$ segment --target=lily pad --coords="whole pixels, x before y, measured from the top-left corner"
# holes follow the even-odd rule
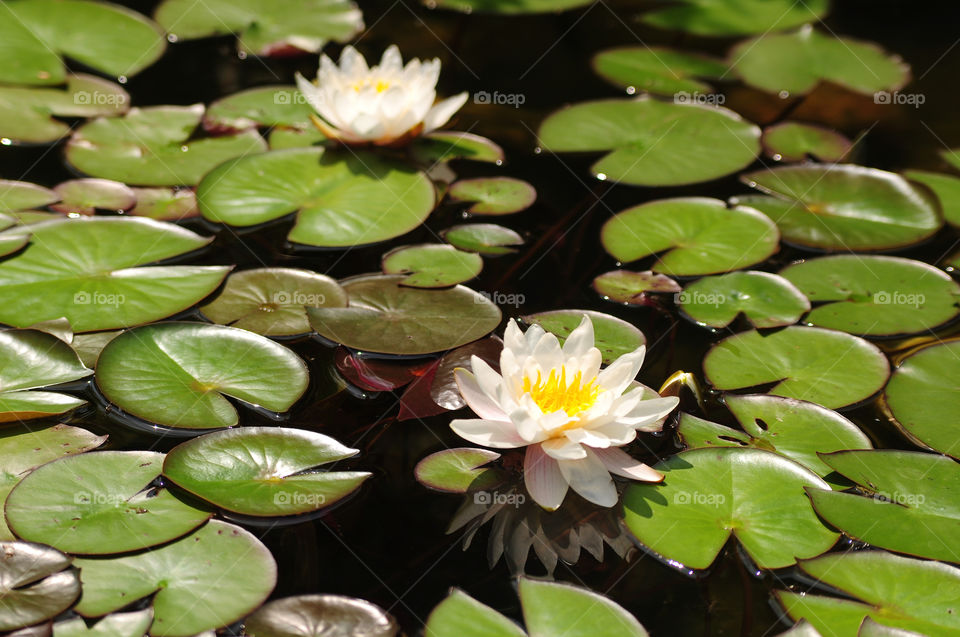
[[[70,569],[71,558],[52,548],[24,542],[0,542],[3,560],[0,564],[0,630],[7,631],[35,624],[51,618],[69,608],[80,595],[81,587],[75,570]]]
[[[357,489],[372,474],[365,472],[309,471],[321,465],[354,456],[359,451],[346,447],[328,436],[305,430],[285,428],[244,427],[207,434],[180,444],[167,454],[163,467],[163,475],[184,489],[221,509],[244,515],[269,517],[302,514],[331,506]]]
[[[67,214],[74,214],[93,215],[97,209],[115,212],[122,212],[133,207],[136,202],[136,195],[132,189],[122,183],[104,179],[77,179],[63,182],[56,186],[53,190],[61,200],[49,206],[54,210]]]
[[[820,522],[803,493],[803,487],[830,489],[817,474],[799,464],[774,453],[750,448],[724,449],[701,448],[682,452],[657,464],[654,468],[666,476],[662,484],[633,484],[623,495],[623,511],[627,527],[644,545],[664,558],[694,569],[705,569],[711,565],[732,534],[755,563],[762,568],[773,569],[793,565],[797,559],[819,555],[835,544],[839,537]]]
[[[938,342],[913,352],[897,365],[881,398],[881,403],[896,425],[914,442],[921,445],[960,459],[960,430],[956,423],[956,415],[960,409],[960,394],[957,390],[957,380],[960,376],[960,340],[950,340],[945,342]]]
[[[487,449],[473,448],[456,448],[443,450],[429,455],[417,464],[414,471],[417,481],[429,488],[448,493],[461,493],[492,488],[503,482],[504,476],[498,468],[483,466],[500,458],[500,454]]]
[[[631,305],[645,305],[649,293],[676,293],[681,291],[681,286],[668,276],[650,271],[637,272],[624,270],[616,270],[600,275],[593,280],[592,288],[606,300]]]
[[[238,36],[238,50],[262,57],[300,51],[318,53],[328,41],[346,42],[364,28],[362,14],[355,4],[347,0],[206,0],[200,4],[189,0],[165,0],[155,11],[155,18],[177,41],[231,34]]]
[[[643,97],[633,100],[605,100],[581,103],[559,110],[548,117],[539,128],[538,137],[545,150],[555,153],[568,152],[612,152],[593,164],[591,171],[596,177],[635,185],[652,186],[685,185],[723,177],[752,163],[759,152],[760,129],[728,109],[696,104],[676,104]]]
[[[147,217],[152,219],[173,222],[196,217],[200,215],[196,200],[195,192],[188,188],[181,189],[163,188],[133,188],[136,201],[134,208],[128,212],[132,215]]]
[[[775,452],[799,463],[816,473],[832,486],[846,488],[851,484],[832,475],[834,469],[822,460],[819,454],[848,449],[872,449],[870,439],[853,423],[839,414],[814,403],[768,395],[727,395],[724,401],[743,429],[738,431],[683,412],[677,433],[688,448],[716,447],[753,447]]]
[[[630,95],[639,90],[662,96],[671,96],[681,93],[712,93],[714,89],[710,85],[693,78],[721,79],[727,71],[727,65],[722,60],[661,47],[631,46],[606,49],[593,56],[592,63],[594,71],[609,82],[626,90]]]
[[[753,331],[740,333],[725,339],[713,347],[704,358],[703,366],[706,377],[717,389],[730,390],[774,384],[768,393],[817,403],[832,409],[863,403],[882,389],[889,375],[889,364],[883,353],[868,341],[842,332],[812,327],[791,326],[772,333]]]
[[[762,140],[766,155],[775,160],[792,162],[805,160],[809,156],[827,162],[841,161],[851,149],[851,142],[843,135],[830,129],[810,124],[789,121],[773,125],[764,130]]]
[[[232,273],[221,292],[213,301],[199,308],[203,315],[215,323],[241,328],[266,336],[291,336],[312,332],[306,313],[306,307],[344,307],[348,304],[346,294],[336,281],[326,276],[307,270],[284,268],[259,268]]]
[[[84,366],[70,346],[51,334],[36,330],[0,330],[0,423],[15,422],[61,414],[83,405],[86,401],[62,393],[36,390],[45,387],[78,380],[90,375],[92,371]]]
[[[401,246],[390,251],[383,255],[381,265],[384,274],[403,274],[408,275],[401,281],[401,285],[420,288],[443,288],[467,281],[476,277],[483,268],[483,260],[479,255],[469,252],[463,252],[451,245],[437,244],[423,244],[410,246]]]
[[[197,191],[201,211],[208,220],[236,226],[250,226],[274,220],[299,211],[296,223],[288,236],[291,241],[319,247],[347,247],[384,241],[413,230],[425,220],[435,206],[435,188],[425,174],[402,164],[367,153],[335,154],[318,147],[275,151],[226,162],[206,176]]]
[[[97,332],[74,335],[72,340],[71,345],[85,366],[94,369],[100,353],[107,343],[120,333],[120,329],[115,331]]]
[[[395,619],[378,606],[364,600],[336,595],[300,595],[274,600],[267,603],[244,621],[244,634],[248,637],[367,637],[394,637],[400,631]]]
[[[536,200],[536,190],[526,181],[508,177],[483,177],[479,178],[459,180],[451,185],[448,192],[451,200],[475,202],[467,209],[467,213],[485,215],[504,215],[521,211],[531,206]]]
[[[601,232],[601,241],[606,251],[619,261],[628,262],[659,253],[658,259],[651,268],[655,272],[676,276],[691,276],[730,271],[750,266],[766,259],[779,249],[779,234],[775,224],[760,212],[745,206],[727,207],[722,201],[708,198],[689,197],[655,200],[620,212],[605,223]]]
[[[960,569],[939,562],[901,557],[883,551],[872,550],[828,554],[815,559],[799,562],[802,570],[825,585],[850,597],[840,598],[789,591],[776,591],[776,596],[792,620],[805,619],[824,635],[836,637],[856,637],[865,617],[869,617],[884,626],[910,630],[932,637],[947,637],[960,631],[960,620],[956,612],[956,601],[960,596]]]
[[[748,173],[742,176],[743,182],[773,196],[767,197],[749,196],[735,198],[735,202],[756,208],[771,217],[778,225],[785,241],[792,244],[826,250],[861,251],[889,250],[913,244],[932,236],[942,224],[936,203],[898,174],[855,165],[804,164]]]
[[[143,610],[121,613],[110,614],[88,627],[83,618],[78,617],[69,620],[58,622],[53,627],[54,637],[143,637],[147,632],[153,621],[153,610],[148,608]]]
[[[905,85],[910,77],[909,66],[897,56],[888,54],[875,44],[848,38],[841,38],[821,33],[808,24],[797,31],[787,34],[765,34],[738,44],[730,53],[731,69],[749,85],[773,93],[804,94],[814,89],[820,83],[826,81],[863,94],[872,95],[880,91],[893,91]]]
[[[55,86],[66,79],[66,68],[60,56],[65,56],[97,71],[114,76],[132,76],[154,63],[163,54],[166,43],[158,26],[137,12],[112,3],[83,0],[7,0],[0,7],[0,83]]]
[[[271,150],[280,150],[292,148],[298,148],[314,146],[322,143],[327,139],[314,125],[309,128],[296,128],[276,127],[270,130],[268,136],[268,144]]]
[[[10,528],[20,539],[46,544],[73,554],[111,554],[132,551],[161,544],[185,535],[205,522],[212,514],[190,507],[167,490],[149,486],[161,473],[163,454],[147,451],[102,451],[64,457],[33,470],[9,493],[4,511]]]
[[[189,637],[201,631],[222,627],[240,619],[266,600],[276,584],[276,565],[267,548],[250,533],[236,526],[212,519],[192,534],[152,550],[110,558],[88,558],[75,560],[75,565],[80,568],[84,595],[75,610],[84,617],[99,617],[123,608],[135,601],[152,595],[154,619],[149,635],[156,637]]]
[[[767,328],[791,325],[797,322],[811,307],[807,297],[789,281],[781,276],[759,271],[744,271],[703,278],[687,286],[677,298],[683,312],[698,324],[716,328],[728,327],[740,313],[756,328]]]
[[[603,364],[610,364],[621,356],[629,354],[647,343],[644,333],[630,323],[611,315],[595,311],[571,309],[564,309],[538,313],[521,317],[524,322],[529,325],[535,324],[556,335],[562,345],[566,339],[580,324],[585,315],[591,319],[595,334],[595,347],[601,351]]]
[[[811,0],[799,3],[788,0],[675,0],[666,7],[643,15],[643,22],[665,29],[678,30],[704,36],[735,36],[786,30],[810,22],[815,22],[828,12],[829,4],[827,0]]]
[[[551,13],[564,11],[589,4],[590,0],[433,0],[428,6],[437,6],[469,13],[529,14],[536,13]]]
[[[404,275],[372,275],[352,277],[341,282],[349,298],[348,308],[310,308],[307,313],[315,330],[324,338],[357,350],[384,354],[407,355],[421,355],[452,349],[483,337],[500,325],[501,311],[486,297],[462,285],[440,290],[427,290],[403,286]]]
[[[229,159],[265,150],[267,145],[257,131],[248,131],[233,135],[193,139],[194,132],[203,117],[204,105],[196,104],[191,106],[161,106],[131,109],[124,117],[101,118],[84,124],[74,132],[67,144],[66,159],[76,170],[89,175],[141,186],[195,185],[214,167]]]
[[[314,111],[296,87],[292,85],[273,85],[254,88],[230,95],[210,104],[204,116],[203,123],[205,129],[220,132],[234,132],[252,129],[277,127],[304,130],[314,127],[310,119]]]
[[[101,353],[97,364],[96,383],[106,398],[126,412],[144,420],[170,427],[193,429],[211,429],[238,425],[238,413],[228,397],[275,412],[285,412],[303,395],[309,382],[306,364],[289,349],[266,338],[245,330],[217,325],[172,322],[149,325],[129,330],[111,340]]]
[[[505,158],[503,149],[490,139],[470,133],[455,131],[437,131],[415,138],[409,147],[412,158],[422,165],[431,166],[447,161],[457,159],[466,159],[498,164],[502,164]]]
[[[794,284],[813,302],[818,304],[805,319],[809,324],[874,337],[898,336],[931,331],[960,315],[960,286],[946,273],[921,261],[885,256],[837,255],[808,260],[788,266],[779,273]]]
[[[458,249],[488,256],[494,256],[508,254],[515,251],[511,246],[518,246],[524,243],[523,238],[517,232],[496,224],[462,224],[446,229],[440,233],[443,238]]]
[[[174,225],[142,218],[104,217],[82,217],[74,219],[63,219],[15,227],[4,232],[1,236],[31,236],[31,243],[24,251],[0,263],[0,281],[6,302],[0,305],[0,322],[17,326],[25,326],[66,316],[75,332],[115,329],[162,319],[193,306],[217,288],[230,269],[226,266],[171,266],[139,267],[181,255],[205,247],[211,240]]]
[[[59,197],[54,191],[29,182],[9,180],[0,180],[0,213],[8,213],[46,206],[57,201]]]
[[[939,200],[945,220],[954,227],[960,227],[960,178],[951,175],[925,171],[909,170],[902,174],[911,181],[920,183],[932,190]]]

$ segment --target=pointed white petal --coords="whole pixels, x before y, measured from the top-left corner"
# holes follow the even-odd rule
[[[544,380],[549,376],[549,370],[556,368],[559,370],[564,361],[561,347],[556,336],[551,333],[546,333],[539,341],[533,351],[533,356],[543,372]]]
[[[468,97],[468,92],[463,92],[454,96],[448,98],[434,105],[426,114],[424,118],[424,128],[425,132],[430,132],[439,128],[448,122],[451,117],[464,105]]]
[[[557,461],[543,452],[539,445],[531,445],[526,448],[524,464],[524,480],[527,490],[535,502],[547,510],[552,511],[556,510],[562,503],[568,490],[568,484],[560,471]]]
[[[573,429],[564,433],[568,439],[579,444],[588,446],[594,448],[605,448],[611,446],[611,439],[600,430]]]
[[[402,69],[402,58],[399,49],[396,45],[390,45],[384,52],[379,65],[380,72],[385,74],[390,73],[399,73]]]
[[[504,421],[481,419],[455,419],[450,424],[451,429],[460,436],[469,441],[482,446],[494,448],[513,448],[526,446],[527,442],[518,436],[515,425],[508,421]]]
[[[618,395],[634,380],[642,365],[645,354],[645,346],[642,346],[635,351],[620,357],[598,375],[598,381],[601,387]]]
[[[542,442],[541,446],[544,452],[553,457],[559,460],[563,459],[570,460],[582,459],[587,457],[587,450],[581,445],[566,438],[552,438]]]
[[[658,482],[663,480],[663,475],[647,465],[638,461],[619,448],[594,449],[595,454],[609,471],[617,475],[635,480],[650,482]]]
[[[594,345],[594,331],[592,323],[588,315],[584,314],[578,327],[573,330],[567,338],[563,346],[563,353],[565,357],[570,358],[574,357],[579,358],[585,355]]]
[[[530,351],[528,348],[522,332],[515,319],[509,320],[504,333],[504,349],[512,352],[518,360],[528,355]]]
[[[624,424],[629,425],[636,429],[640,429],[652,424],[656,423],[675,409],[679,402],[677,397],[666,397],[639,401],[636,406],[625,415],[617,417],[617,421]]]
[[[359,78],[367,74],[369,69],[363,56],[353,47],[349,45],[343,49],[340,59],[340,66],[342,73],[350,75]]]
[[[483,392],[474,375],[465,369],[459,368],[454,371],[455,381],[462,396],[469,407],[482,419],[487,419],[505,421],[510,420],[497,403]]]
[[[588,450],[585,458],[577,460],[559,460],[558,464],[562,475],[576,492],[589,501],[600,506],[611,507],[617,503],[618,495],[614,484],[605,466],[593,451]]]
[[[471,358],[471,368],[476,377],[480,387],[487,396],[496,401],[499,387],[503,384],[503,380],[502,376],[492,369],[492,367],[484,360],[474,355]]]

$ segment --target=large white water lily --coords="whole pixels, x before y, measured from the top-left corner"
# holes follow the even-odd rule
[[[610,508],[619,498],[610,473],[641,481],[659,481],[664,476],[617,448],[635,440],[638,431],[659,431],[664,417],[678,405],[677,397],[643,399],[645,389],[632,383],[643,362],[646,349],[642,346],[601,370],[601,353],[594,345],[594,329],[587,315],[561,347],[557,338],[534,324],[524,334],[513,321],[507,326],[500,360],[501,376],[476,355],[471,360],[472,373],[462,368],[454,372],[463,399],[480,418],[454,420],[450,426],[460,436],[476,444],[494,448],[525,448],[524,480],[531,497],[546,510],[559,508],[570,487],[592,503]]]
[[[422,133],[430,132],[445,124],[467,99],[466,91],[436,103],[436,86],[440,71],[440,60],[423,61],[413,58],[404,67],[399,49],[393,44],[384,53],[379,65],[368,67],[365,58],[351,46],[344,47],[338,67],[327,55],[321,56],[316,85],[297,73],[296,79],[299,90],[318,115],[314,121],[325,135],[348,144],[372,143],[383,146]]]

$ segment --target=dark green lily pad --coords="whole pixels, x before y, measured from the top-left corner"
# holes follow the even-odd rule
[[[427,290],[403,286],[404,275],[372,275],[356,276],[341,282],[349,298],[348,308],[310,308],[307,313],[315,330],[323,337],[351,348],[368,352],[402,355],[421,355],[452,349],[483,337],[499,325],[502,316],[497,306],[481,294],[462,286],[439,290]]]
[[[328,138],[313,126],[309,128],[296,128],[276,127],[271,129],[267,137],[269,146],[271,150],[280,150],[292,148],[298,148],[314,146],[322,143]]]
[[[673,96],[679,93],[712,93],[714,89],[710,85],[693,78],[721,79],[727,71],[727,65],[721,60],[661,47],[630,46],[602,50],[592,58],[592,65],[595,72],[614,85],[626,89],[629,94],[639,91],[645,91],[656,95]]]
[[[960,596],[960,569],[939,562],[902,557],[878,550],[835,553],[800,562],[803,571],[824,584],[851,597],[847,598],[828,597],[807,592],[775,591],[776,597],[792,620],[805,619],[824,635],[839,637],[857,637],[864,618],[868,617],[885,626],[910,630],[932,637],[946,637],[957,634],[960,624],[956,611],[956,601]]]
[[[229,271],[227,266],[170,266],[140,267],[197,250],[207,245],[211,240],[174,225],[142,218],[104,217],[82,217],[73,219],[63,219],[15,227],[4,232],[0,237],[30,235],[31,243],[24,251],[0,263],[0,281],[6,302],[0,306],[0,322],[17,326],[25,326],[66,316],[75,332],[116,329],[158,320],[189,308],[214,291]]]
[[[960,178],[951,175],[924,171],[910,170],[903,173],[904,177],[914,182],[920,183],[932,190],[939,200],[945,220],[954,227],[960,227]]]
[[[808,25],[790,34],[765,34],[738,44],[730,53],[731,69],[749,85],[772,93],[803,94],[813,90],[820,82],[827,81],[859,93],[870,95],[880,91],[893,91],[906,84],[910,76],[909,66],[897,56],[888,54],[875,44],[848,38],[840,38],[821,33]]]
[[[60,200],[49,207],[54,210],[67,214],[75,214],[92,215],[97,210],[102,210],[116,212],[123,212],[133,207],[136,202],[136,196],[132,189],[122,183],[104,179],[77,179],[60,183],[54,189]]]
[[[936,203],[898,174],[855,165],[804,164],[748,173],[742,176],[743,182],[773,196],[766,197],[756,196],[737,197],[733,202],[753,207],[765,213],[776,222],[785,241],[799,246],[836,251],[865,251],[888,250],[913,244],[932,236],[942,224]]]
[[[212,519],[192,534],[153,550],[110,558],[88,558],[75,560],[75,565],[81,569],[83,596],[75,611],[86,617],[97,617],[113,612],[151,595],[154,619],[149,635],[156,637],[188,637],[202,631],[222,627],[240,619],[267,599],[276,584],[276,565],[268,549],[250,533],[236,526]]]
[[[90,375],[92,371],[84,366],[70,346],[51,334],[33,329],[0,331],[0,423],[15,422],[62,414],[83,405],[86,401],[62,393],[36,390],[48,386],[74,381]]]
[[[523,237],[511,229],[495,224],[462,224],[441,231],[442,238],[457,248],[464,251],[473,252],[487,256],[494,256],[508,254],[515,251],[512,246],[518,246],[524,243]]]
[[[101,118],[87,123],[76,130],[67,144],[66,159],[75,168],[85,174],[143,186],[195,185],[214,167],[229,159],[265,150],[267,144],[255,130],[232,135],[194,139],[192,135],[203,117],[204,106],[197,104],[190,106],[161,106],[131,109],[124,117]]]
[[[500,458],[500,454],[487,449],[475,448],[458,448],[442,450],[427,456],[417,464],[414,471],[417,481],[429,488],[448,493],[461,493],[492,488],[503,482],[504,478],[503,473],[497,468],[483,466]]]
[[[144,420],[175,428],[211,429],[238,425],[238,413],[226,396],[275,412],[285,412],[303,395],[309,382],[306,364],[289,349],[266,338],[245,330],[217,325],[172,322],[149,325],[129,330],[111,340],[101,352],[97,365],[96,382],[105,397],[126,412]]]
[[[300,429],[253,427],[242,427],[208,434],[180,444],[168,453],[163,465],[163,475],[184,489],[221,509],[244,515],[269,517],[303,514],[331,506],[357,489],[372,474],[365,472],[308,471],[322,465],[353,456],[358,452],[325,435]]]
[[[805,319],[810,324],[862,335],[879,337],[905,335],[930,331],[960,315],[960,286],[945,272],[922,262],[897,257],[881,256],[837,255],[803,261],[786,267],[780,274],[794,284],[813,302],[818,304]]]
[[[774,453],[751,448],[723,449],[702,448],[682,452],[657,464],[654,468],[666,475],[662,484],[632,484],[623,495],[623,511],[627,527],[644,545],[664,558],[694,569],[705,569],[711,565],[732,534],[760,568],[780,568],[794,564],[797,559],[819,555],[832,547],[839,537],[820,522],[803,493],[803,487],[830,488],[819,476],[801,465]]]
[[[825,162],[841,161],[851,149],[851,142],[843,135],[833,130],[819,126],[797,122],[787,121],[768,127],[763,132],[762,142],[766,155],[775,160],[792,162],[805,160],[809,156]]]
[[[244,621],[244,635],[251,637],[393,637],[399,632],[399,626],[393,617],[376,605],[361,599],[326,594],[322,595],[302,595],[274,600],[264,605]]]
[[[600,275],[593,280],[592,286],[604,299],[630,305],[643,305],[646,301],[648,293],[676,293],[681,291],[681,286],[668,276],[647,271],[638,272],[623,270],[616,270]]]
[[[294,85],[275,85],[254,88],[230,95],[210,104],[204,116],[203,123],[205,130],[232,132],[261,128],[272,128],[277,127],[304,130],[312,128],[311,115],[315,112]]]
[[[475,202],[467,209],[467,213],[486,215],[501,215],[515,213],[530,207],[536,200],[536,192],[532,185],[525,181],[508,177],[483,177],[457,181],[450,186],[448,192],[451,200]]]
[[[960,340],[950,340],[945,342],[941,341],[913,352],[897,365],[881,398],[881,403],[895,424],[915,443],[960,459],[960,428],[957,424],[956,414],[960,412],[960,393],[957,386],[957,380],[960,376]]]
[[[155,18],[177,41],[231,34],[238,36],[238,48],[241,52],[261,56],[284,54],[299,51],[318,53],[328,41],[344,42],[356,35],[364,26],[360,10],[349,0],[205,0],[201,4],[190,0],[165,0],[155,11]]]
[[[705,277],[687,286],[677,298],[682,311],[698,324],[719,328],[729,326],[740,313],[756,328],[769,328],[795,324],[810,308],[810,303],[805,295],[789,281],[781,276],[759,271],[742,271],[717,276]]]
[[[871,449],[872,445],[868,437],[853,423],[839,414],[814,403],[768,395],[727,395],[724,401],[743,429],[738,431],[683,412],[677,433],[688,448],[714,447],[753,447],[774,452],[796,461],[814,472],[833,487],[846,488],[851,484],[832,475],[833,468],[823,461],[818,454],[847,449]]]
[[[7,631],[39,623],[55,616],[69,608],[80,595],[80,583],[75,570],[70,569],[71,558],[52,548],[24,542],[0,542],[0,551],[3,555],[3,560],[0,564],[0,630]]]
[[[402,164],[366,153],[335,154],[317,147],[274,151],[226,162],[206,176],[196,192],[201,211],[208,220],[236,226],[250,226],[274,220],[299,211],[296,223],[288,236],[291,241],[319,247],[346,247],[383,241],[403,234],[419,226],[431,212],[435,204],[435,188],[425,174]]]
[[[60,56],[65,56],[103,73],[115,76],[132,76],[155,62],[163,54],[166,44],[158,26],[139,13],[112,3],[83,0],[13,0],[0,4],[0,82],[13,84],[54,85],[62,83],[66,77],[66,68]]]
[[[201,313],[215,323],[236,327],[267,336],[291,336],[312,332],[305,307],[344,307],[348,304],[346,294],[336,281],[327,276],[307,270],[283,268],[259,268],[232,273],[221,293],[213,301],[201,307]]]
[[[133,188],[136,201],[134,208],[129,211],[130,215],[141,216],[163,221],[169,221],[173,222],[196,217],[200,215],[194,190],[187,188],[180,189],[164,188]]]
[[[559,110],[548,117],[539,128],[538,138],[545,150],[552,152],[611,152],[593,165],[590,170],[599,178],[637,185],[652,186],[685,185],[719,178],[749,165],[759,153],[760,129],[728,109],[696,104],[675,104],[642,97],[634,100],[605,100],[581,103]]]
[[[431,166],[447,161],[457,159],[466,159],[498,164],[502,164],[505,158],[503,149],[490,139],[475,134],[457,131],[436,131],[416,138],[409,146],[411,157],[422,165]]]
[[[595,311],[572,309],[563,309],[538,313],[521,317],[524,322],[529,325],[535,324],[556,335],[562,345],[566,339],[580,324],[585,315],[591,319],[595,335],[595,346],[600,350],[604,364],[610,364],[619,357],[634,351],[646,343],[646,338],[642,331],[630,323],[611,315]]]
[[[54,191],[29,182],[9,180],[0,180],[0,213],[8,213],[46,206],[57,201],[59,197]]]
[[[814,22],[827,13],[829,5],[828,0],[811,0],[799,3],[788,0],[724,0],[720,2],[707,0],[676,0],[666,7],[643,15],[643,22],[665,29],[678,30],[705,36],[735,36],[786,30],[810,22]]]
[[[708,198],[690,197],[657,200],[624,210],[607,221],[601,232],[601,241],[606,251],[619,261],[626,263],[655,254],[660,255],[652,267],[653,271],[675,276],[691,276],[730,271],[750,266],[764,260],[779,249],[779,234],[775,224],[757,210],[743,206],[728,208],[722,201]]]
[[[153,620],[153,610],[148,608],[143,610],[121,613],[110,614],[88,627],[83,618],[78,617],[69,620],[57,622],[53,628],[54,637],[143,637],[149,629]]]
[[[102,451],[64,457],[33,470],[10,493],[4,507],[9,528],[21,539],[46,544],[73,554],[111,554],[137,550],[164,543],[187,534],[210,518],[211,513],[192,508],[165,489],[151,488],[151,484],[161,473],[163,454],[147,451]]]
[[[743,332],[727,338],[713,347],[704,358],[703,367],[706,377],[719,390],[733,390],[774,384],[768,393],[817,403],[832,409],[854,405],[867,400],[883,388],[889,375],[889,364],[883,353],[874,345],[860,338],[841,332],[812,327],[792,326],[767,334],[756,331]]]
[[[483,260],[478,254],[461,251],[452,245],[438,244],[423,244],[410,246],[400,246],[384,254],[381,263],[383,274],[403,274],[408,275],[401,281],[401,285],[420,288],[443,288],[467,281],[476,277],[483,268]]]

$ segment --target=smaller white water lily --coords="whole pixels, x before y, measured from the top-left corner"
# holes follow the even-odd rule
[[[458,368],[454,374],[463,398],[480,419],[457,419],[450,426],[458,435],[478,445],[495,448],[525,448],[524,479],[528,492],[539,505],[549,510],[558,509],[570,487],[586,499],[601,506],[610,507],[617,503],[618,495],[610,473],[636,480],[656,482],[664,476],[617,448],[635,440],[638,431],[659,431],[664,417],[678,405],[677,397],[643,399],[645,387],[631,386],[643,362],[645,347],[622,356],[601,371],[601,352],[596,348],[592,321],[585,315],[580,325],[571,333],[561,348],[557,337],[534,324],[524,334],[512,320],[506,328],[500,362],[502,376],[476,355],[471,360],[472,372]]]
[[[384,53],[379,65],[368,68],[365,58],[351,46],[344,47],[338,67],[327,55],[321,56],[316,85],[297,73],[296,80],[299,90],[319,116],[314,121],[326,136],[348,144],[365,144],[388,145],[401,139],[432,131],[444,125],[466,101],[468,94],[464,92],[434,104],[440,69],[440,59],[425,61],[412,59],[404,67],[398,47],[392,44]]]

